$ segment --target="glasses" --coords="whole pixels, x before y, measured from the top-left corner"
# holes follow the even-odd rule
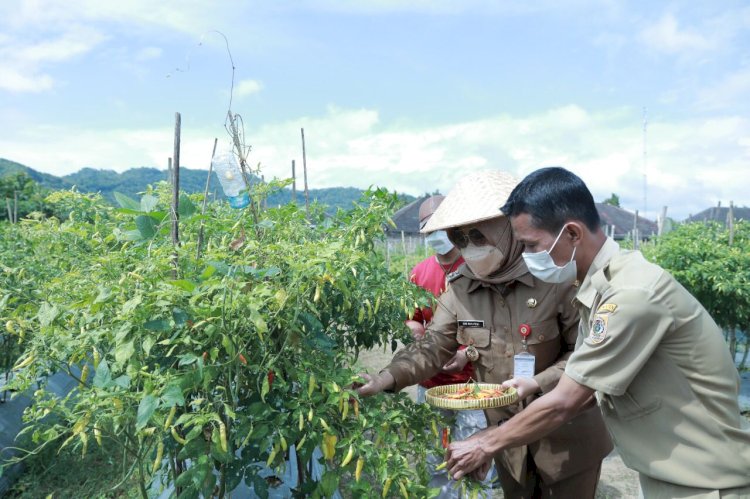
[[[462,249],[466,247],[470,242],[477,246],[487,245],[489,242],[485,236],[478,229],[474,228],[464,231],[463,229],[455,228],[447,231],[448,236],[451,241],[457,248]]]

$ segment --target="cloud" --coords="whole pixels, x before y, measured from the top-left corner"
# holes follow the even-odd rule
[[[639,41],[648,47],[660,52],[672,55],[687,54],[692,54],[709,51],[717,47],[714,40],[694,30],[679,27],[677,20],[673,14],[667,13],[656,22],[645,27],[638,35]]]
[[[242,80],[235,85],[234,92],[237,97],[242,97],[257,93],[261,91],[262,85],[258,80]]]
[[[497,115],[482,119],[434,126],[408,127],[398,123],[383,123],[377,110],[330,107],[324,115],[304,117],[245,130],[251,146],[250,164],[260,163],[265,179],[291,177],[291,161],[295,159],[298,176],[302,178],[301,127],[305,130],[308,182],[312,188],[346,186],[365,188],[374,185],[415,195],[436,190],[447,193],[459,178],[473,171],[495,168],[504,169],[521,177],[542,166],[561,165],[582,176],[598,201],[614,193],[619,195],[624,208],[643,212],[652,219],[663,204],[669,207],[668,215],[680,219],[721,202],[750,205],[745,186],[750,185],[750,120],[740,116],[727,116],[706,120],[689,120],[667,123],[653,119],[649,126],[647,162],[643,160],[641,112],[637,109],[619,108],[594,112],[573,104],[526,116]],[[54,174],[70,173],[86,166],[122,170],[139,166],[153,166],[163,169],[172,153],[173,130],[169,127],[137,130],[117,130],[42,128],[26,130],[20,137],[0,138],[0,151],[13,151],[11,159]],[[226,145],[227,137],[223,131],[192,126],[182,134],[181,165],[192,168],[207,168],[214,136]]]
[[[0,42],[0,60],[4,61],[0,71],[0,89],[15,92],[39,92],[51,89],[54,85],[54,78],[41,68],[68,61],[80,56],[90,51],[105,39],[104,35],[95,30],[78,26],[72,26],[62,33],[52,38],[37,40],[27,36],[14,38],[6,35]]]
[[[720,80],[699,92],[696,106],[703,110],[710,110],[729,109],[737,107],[738,103],[747,103],[750,99],[750,68],[743,68],[737,71],[724,75]]]
[[[146,47],[140,50],[136,53],[134,58],[138,62],[143,62],[160,58],[163,52],[161,48],[152,46],[150,47]]]

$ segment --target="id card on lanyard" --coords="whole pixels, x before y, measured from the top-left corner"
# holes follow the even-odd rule
[[[531,333],[531,327],[527,324],[521,324],[519,327],[519,333],[522,337],[522,352],[514,356],[514,372],[513,376],[516,378],[530,378],[534,376],[535,372],[535,356],[528,352],[527,338]]]

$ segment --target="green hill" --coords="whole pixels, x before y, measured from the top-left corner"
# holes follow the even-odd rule
[[[25,173],[40,185],[52,189],[69,189],[75,186],[80,192],[100,192],[105,198],[114,203],[114,191],[120,192],[136,199],[148,186],[167,179],[168,174],[166,170],[145,167],[133,168],[121,173],[110,170],[103,170],[91,168],[84,168],[75,173],[59,177],[50,174],[42,173],[22,164],[0,158],[0,177],[21,173]],[[334,188],[310,189],[309,194],[311,203],[316,200],[332,209],[339,208],[350,209],[353,202],[359,199],[363,190],[349,187],[332,187]],[[180,189],[191,193],[204,191],[208,170],[192,169],[181,167],[180,172]],[[271,194],[267,200],[267,205],[271,207],[290,203],[292,196],[291,188]],[[216,173],[212,173],[210,193],[215,193],[218,198],[224,198]],[[296,196],[297,203],[304,204],[304,193],[298,190]],[[414,197],[407,195],[400,195],[405,202],[413,201]]]

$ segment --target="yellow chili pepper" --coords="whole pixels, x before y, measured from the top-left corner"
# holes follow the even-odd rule
[[[167,430],[170,426],[176,413],[177,407],[176,405],[171,408],[167,418],[164,425],[164,430]]]
[[[362,471],[364,464],[364,458],[360,457],[357,461],[355,471],[355,481],[357,482],[360,480]]]
[[[152,468],[152,474],[156,473],[160,469],[164,450],[164,443],[161,441],[158,443],[156,456]]]
[[[180,444],[183,445],[187,444],[187,440],[181,437],[174,426],[172,426],[170,432],[171,430],[171,434],[175,440],[176,441]]]
[[[344,467],[348,465],[351,461],[353,457],[354,451],[353,445],[351,443],[348,449],[348,451],[341,463],[341,467]]]

